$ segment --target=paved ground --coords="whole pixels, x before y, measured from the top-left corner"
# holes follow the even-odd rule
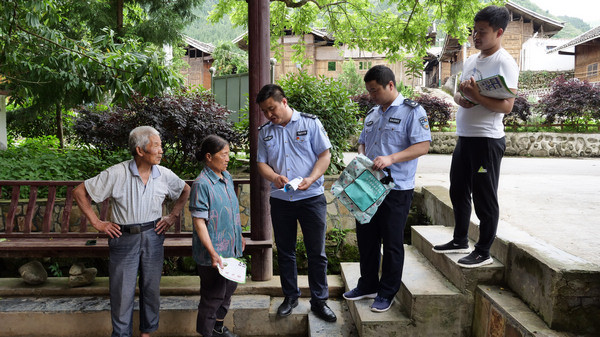
[[[505,157],[502,163],[499,193],[502,220],[562,250],[600,266],[600,159],[541,158]],[[449,172],[451,155],[436,155],[430,154],[420,158],[416,180],[417,186],[439,185],[449,188]],[[350,160],[355,154],[349,154],[344,157]]]

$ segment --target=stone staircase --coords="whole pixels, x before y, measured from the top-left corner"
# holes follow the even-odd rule
[[[405,261],[402,284],[391,309],[384,313],[374,313],[369,310],[370,300],[344,301],[340,294],[356,285],[359,275],[359,263],[342,263],[342,276],[329,276],[330,298],[329,304],[339,317],[336,323],[326,323],[313,315],[307,298],[302,298],[299,305],[288,318],[278,318],[275,311],[282,300],[278,277],[266,282],[248,282],[238,288],[225,324],[241,336],[281,336],[366,337],[405,336],[417,337],[474,336],[536,336],[577,337],[600,336],[600,267],[554,248],[504,223],[500,224],[497,237],[492,248],[494,264],[472,269],[461,268],[455,262],[465,254],[437,254],[431,250],[433,245],[446,242],[452,237],[452,212],[446,188],[424,186],[415,198],[418,207],[426,212],[435,226],[412,226],[412,244],[405,246]],[[69,289],[65,279],[52,278],[44,287],[27,287],[19,279],[0,279],[0,336],[105,336],[110,334],[110,319],[107,296],[107,279],[99,278],[93,287]],[[199,288],[198,277],[164,277],[161,286],[162,301],[160,330],[152,336],[196,336],[195,327]],[[309,294],[306,276],[299,276],[299,284],[303,294]],[[478,227],[473,222],[469,231],[472,240],[478,237]]]

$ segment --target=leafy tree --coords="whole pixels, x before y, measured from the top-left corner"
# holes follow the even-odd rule
[[[128,133],[134,128],[140,125],[151,125],[160,132],[164,150],[163,163],[177,173],[186,178],[194,178],[198,172],[198,163],[195,158],[195,154],[199,149],[202,139],[211,134],[216,134],[236,145],[241,136],[234,130],[233,125],[228,119],[229,110],[215,102],[214,97],[207,91],[181,91],[169,95],[150,97],[135,97],[128,107],[115,106],[107,108],[100,106],[91,107],[79,110],[79,117],[76,122],[74,128],[80,139],[84,142],[92,145],[100,152],[108,154],[121,149],[127,149]]]
[[[212,55],[214,61],[213,65],[216,70],[215,75],[221,76],[223,75],[243,73],[248,72],[248,55],[230,41],[226,41],[218,45],[215,49]]]
[[[465,42],[475,14],[485,3],[475,0],[391,0],[386,3],[362,0],[339,1],[335,0],[271,0],[270,11],[272,46],[278,46],[277,40],[288,32],[301,36],[315,28],[323,29],[335,36],[335,44],[343,44],[352,49],[356,48],[385,54],[392,61],[409,58],[408,67],[422,69],[422,59],[431,42],[427,33],[433,22],[438,22],[438,28]],[[247,26],[247,2],[232,0],[219,0],[209,18],[216,23],[226,15],[230,15],[232,22],[239,26]],[[312,62],[303,58],[305,45],[301,41],[293,47],[295,49],[294,62],[305,64]],[[503,1],[493,1],[490,3],[503,3]]]
[[[214,7],[218,0],[205,0],[204,3],[195,8],[193,12],[197,19],[187,25],[183,30],[184,34],[189,36],[197,40],[217,45],[226,41],[231,41],[245,32],[244,27],[235,27],[231,24],[229,16],[227,15],[217,22],[212,22],[208,20],[210,10]]]
[[[126,103],[134,93],[151,96],[180,85],[181,79],[177,67],[167,66],[162,49],[162,43],[175,41],[184,21],[191,18],[189,8],[201,0],[176,0],[167,2],[156,0],[92,0],[84,2],[76,0],[41,0],[29,1],[7,0],[0,3],[0,73],[4,76],[0,82],[0,90],[9,91],[11,103],[39,111],[56,111],[57,135],[63,145],[62,112],[83,103],[107,101]]]
[[[338,79],[347,87],[349,92],[354,95],[358,95],[366,92],[364,82],[362,76],[359,75],[355,62],[351,58],[350,60],[344,61],[342,67],[342,73],[339,75]]]
[[[332,144],[331,153],[332,157],[330,166],[327,174],[337,174],[345,167],[343,160],[343,152],[350,148],[349,138],[358,131],[357,116],[359,112],[358,107],[349,97],[349,93],[347,89],[339,80],[322,76],[318,77],[312,76],[303,71],[298,74],[288,74],[282,78],[278,82],[285,91],[290,106],[299,111],[317,115],[321,121],[327,133]]]
[[[548,123],[561,122],[566,122],[572,125],[576,125],[582,122],[586,122],[593,119],[600,120],[600,112],[598,108],[600,105],[600,87],[594,86],[588,82],[575,79],[568,80],[561,76],[556,79],[552,82],[552,92],[541,99],[538,104],[538,107],[542,112]]]

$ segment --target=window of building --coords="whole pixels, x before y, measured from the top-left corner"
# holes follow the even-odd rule
[[[328,62],[328,71],[336,71],[336,62],[334,61],[332,62]]]
[[[587,77],[593,77],[598,76],[598,63],[594,63],[589,65],[588,64],[587,71]]]
[[[359,70],[367,70],[372,67],[372,62],[368,61],[370,62],[365,61],[361,61],[360,63],[359,61]]]

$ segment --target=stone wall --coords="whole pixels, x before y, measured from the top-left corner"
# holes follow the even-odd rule
[[[557,133],[522,133],[506,132],[506,151],[505,155],[510,156],[556,157],[600,157],[600,134],[579,134]],[[429,153],[447,154],[452,153],[455,146],[457,137],[454,132],[435,132],[431,134],[433,139]]]

